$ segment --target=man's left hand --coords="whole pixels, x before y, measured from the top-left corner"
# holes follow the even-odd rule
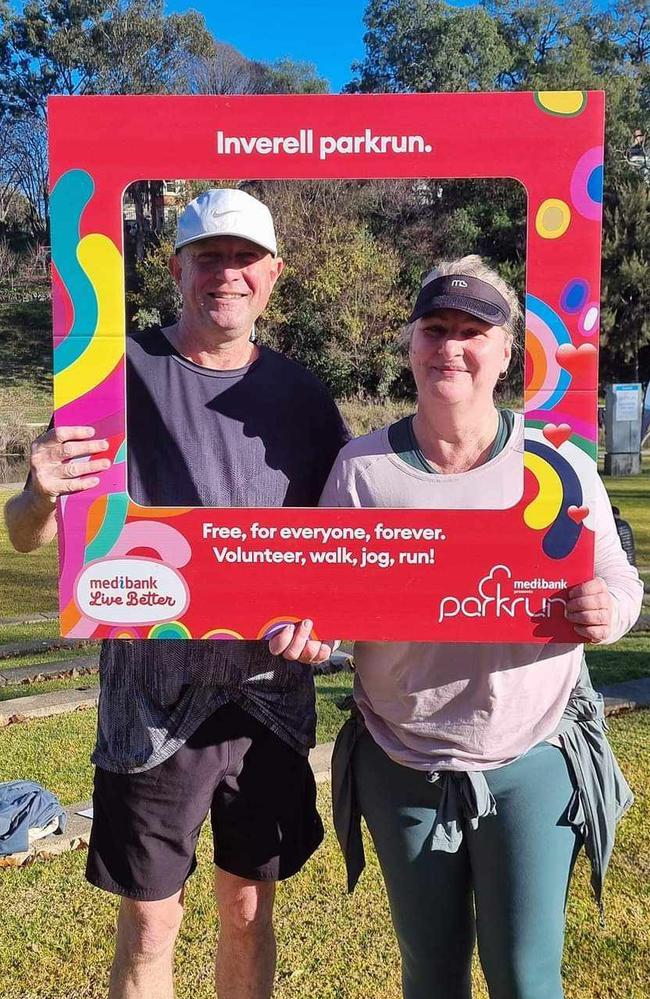
[[[281,655],[289,661],[295,661],[307,664],[318,664],[326,661],[341,643],[338,641],[322,642],[316,639],[310,639],[313,623],[310,619],[306,619],[295,625],[287,625],[269,640],[269,650],[274,655]]]
[[[600,576],[569,589],[565,613],[567,620],[573,624],[575,631],[589,643],[596,644],[606,641],[610,634],[613,616],[613,601],[605,582]]]

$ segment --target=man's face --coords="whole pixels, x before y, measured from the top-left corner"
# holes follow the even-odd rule
[[[219,341],[248,337],[255,321],[266,307],[272,290],[283,268],[283,261],[251,241],[236,236],[219,236],[202,239],[183,248],[170,259],[170,270],[182,296],[182,320],[187,332],[205,336],[215,335]]]

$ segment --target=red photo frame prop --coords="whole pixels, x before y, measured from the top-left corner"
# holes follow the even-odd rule
[[[597,448],[597,365],[603,153],[604,97],[599,91],[535,93],[254,97],[55,97],[49,101],[55,426],[90,425],[110,441],[111,469],[101,475],[98,487],[59,500],[61,634],[78,638],[150,638],[263,639],[283,622],[312,618],[315,636],[381,640],[502,641],[576,641],[563,613],[566,586],[593,577],[595,483]],[[528,195],[524,467],[522,498],[508,510],[152,508],[135,505],[126,492],[125,329],[122,196],[129,183],[142,178],[201,179],[220,176],[246,179],[515,178]],[[265,552],[252,562],[242,559],[242,552]]]

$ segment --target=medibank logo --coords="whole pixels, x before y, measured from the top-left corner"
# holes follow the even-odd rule
[[[99,560],[84,567],[75,584],[75,597],[77,605],[84,615],[98,623],[113,624],[152,624],[178,619],[185,611],[189,603],[189,592],[183,577],[174,569],[168,565],[145,558],[134,556]]]
[[[538,577],[532,580],[517,580],[513,583],[511,570],[503,564],[496,565],[478,582],[475,593],[462,596],[448,595],[440,599],[438,623],[460,616],[471,618],[496,618],[523,616],[532,619],[550,618],[556,605],[559,613],[563,615],[566,602],[561,596],[543,596],[538,591],[564,589],[567,584],[567,580],[548,580]]]

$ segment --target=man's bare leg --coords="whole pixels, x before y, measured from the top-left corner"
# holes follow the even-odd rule
[[[276,959],[276,946],[272,920],[273,905],[275,894],[275,883],[247,880],[228,873],[217,867],[215,871],[215,890],[220,921],[220,929],[216,960],[216,988],[218,999],[270,999],[272,994]]]
[[[122,898],[118,917],[116,950],[110,978],[109,999],[173,999],[174,995],[172,972],[172,962],[174,945],[183,914],[183,891],[167,899],[158,901],[138,901],[127,898]]]

